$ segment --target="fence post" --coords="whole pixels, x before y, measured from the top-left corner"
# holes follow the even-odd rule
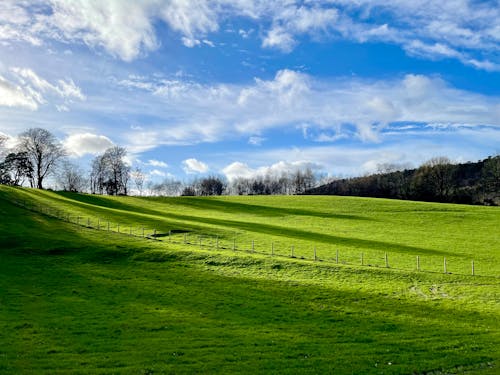
[[[444,269],[444,272],[446,275],[447,271],[446,257],[444,257],[443,265]]]
[[[417,260],[417,271],[420,271],[420,258],[417,254],[416,258]]]
[[[97,230],[100,230],[100,219],[98,219],[97,224]]]
[[[472,276],[476,275],[475,274],[475,270],[474,261],[473,259],[471,263],[472,269]]]
[[[339,251],[337,248],[336,253],[336,264],[340,263],[339,262]]]
[[[233,251],[237,250],[236,249],[236,238],[233,238]]]
[[[274,256],[274,240],[271,245],[271,256]]]
[[[88,218],[87,221],[87,227],[90,227],[90,218]]]
[[[142,236],[144,239],[145,235],[145,229],[146,228],[142,227]]]
[[[216,248],[218,251],[219,247],[219,237],[217,234],[216,239]]]
[[[295,257],[294,256],[294,247],[292,244],[291,249],[291,258]]]
[[[364,255],[362,251],[361,253],[361,264],[363,267],[364,263]]]
[[[171,230],[169,230],[169,232],[168,237],[170,243],[171,241]]]
[[[107,230],[109,233],[110,229],[110,224],[108,220],[107,222]]]
[[[121,225],[117,224],[117,233],[120,233],[120,226]]]
[[[75,224],[80,225],[80,216],[77,216],[77,223]]]
[[[156,240],[156,229],[154,229],[153,234],[153,239]]]
[[[129,227],[129,235],[132,236],[132,227]]]
[[[202,237],[200,234],[199,239],[199,244],[201,250],[202,247]]]
[[[186,233],[184,233],[184,238],[183,241],[185,245],[186,243]]]
[[[252,252],[256,251],[255,250],[254,244],[254,240],[252,240]]]
[[[388,268],[389,268],[388,257],[387,253],[385,253],[385,267]]]
[[[316,246],[314,246],[314,261],[318,260],[317,259],[316,250]]]

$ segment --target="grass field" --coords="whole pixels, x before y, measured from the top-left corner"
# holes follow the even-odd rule
[[[161,198],[105,197],[0,187],[0,373],[217,373],[240,372],[382,374],[440,373],[497,374],[500,355],[500,235],[500,212],[498,208],[336,197],[273,197]],[[14,201],[48,208],[50,213],[86,225],[79,226],[14,205]],[[153,241],[124,234],[142,235],[142,227],[150,235],[154,229],[162,241]],[[420,256],[421,272],[415,271],[415,256]],[[471,260],[475,260],[476,276],[471,276]],[[120,227],[121,234],[107,231],[108,220],[113,231]],[[443,274],[443,257],[450,273]],[[339,264],[334,263],[337,249],[341,258]],[[174,230],[171,244],[165,234]],[[192,244],[183,244],[185,233]],[[319,261],[312,261],[314,247]],[[391,267],[385,269],[385,253]],[[240,250],[250,250],[253,243],[256,254]],[[360,266],[360,253],[366,266]],[[231,250],[235,240],[238,251]],[[218,235],[219,250],[214,247]],[[275,257],[269,256],[274,245]],[[292,245],[295,258],[290,259]],[[203,235],[201,248],[198,235]]]

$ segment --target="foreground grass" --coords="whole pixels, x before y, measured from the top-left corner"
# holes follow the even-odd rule
[[[2,200],[0,210],[5,219],[0,222],[0,373],[197,373],[204,372],[353,373],[394,374],[433,371],[495,373],[500,355],[500,331],[497,323],[500,316],[500,286],[497,278],[410,272],[372,268],[349,267],[232,253],[228,251],[200,251],[189,247],[140,239],[82,228],[18,208]],[[241,217],[223,218],[237,213],[222,211],[212,217],[249,224],[252,214],[276,227],[284,215],[291,219],[301,213],[290,211],[273,218],[273,210],[252,212],[241,211]],[[150,203],[146,199],[145,208],[153,211],[140,219],[159,220],[153,212],[173,203],[160,201]],[[186,209],[182,215],[202,218],[211,211],[209,207]],[[123,221],[131,214],[107,207]],[[135,199],[110,199],[111,204],[124,204]],[[0,193],[21,197],[23,192],[8,190]],[[199,205],[212,204],[213,200],[193,200]],[[91,207],[76,206],[75,210],[91,211]],[[183,222],[185,226],[196,224],[194,219]],[[256,228],[262,231],[264,223],[256,223]],[[59,204],[71,206],[62,197]],[[39,198],[54,199],[50,193]]]

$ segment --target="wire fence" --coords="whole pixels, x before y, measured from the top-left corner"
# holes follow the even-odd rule
[[[230,238],[226,235],[196,232],[188,229],[158,229],[136,224],[123,224],[109,219],[71,214],[63,210],[26,201],[16,201],[11,202],[19,207],[86,228],[106,232],[158,241],[166,243],[195,247],[206,250],[221,250],[263,255],[280,258],[298,259],[335,265],[358,266],[381,268],[387,268],[415,272],[422,272],[497,277],[499,276],[483,272],[478,273],[477,263],[471,259],[466,262],[462,259],[446,257],[427,256],[389,253],[372,250],[355,252],[351,251],[342,251],[330,247],[325,248],[324,244],[312,244],[297,246],[288,238],[280,239],[259,239],[259,241],[237,238],[237,236]]]

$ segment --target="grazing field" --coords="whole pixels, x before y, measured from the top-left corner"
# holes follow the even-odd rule
[[[0,187],[0,373],[212,373],[243,372],[373,374],[449,373],[498,374],[500,354],[500,212],[498,208],[354,198],[301,196],[289,197],[147,198],[94,196]],[[140,238],[144,227],[146,236],[156,232],[156,241]],[[421,272],[416,271],[416,256],[420,257]],[[471,260],[475,260],[475,276],[471,275]],[[443,259],[447,261],[447,274],[443,273]],[[316,247],[317,262],[312,261]]]

